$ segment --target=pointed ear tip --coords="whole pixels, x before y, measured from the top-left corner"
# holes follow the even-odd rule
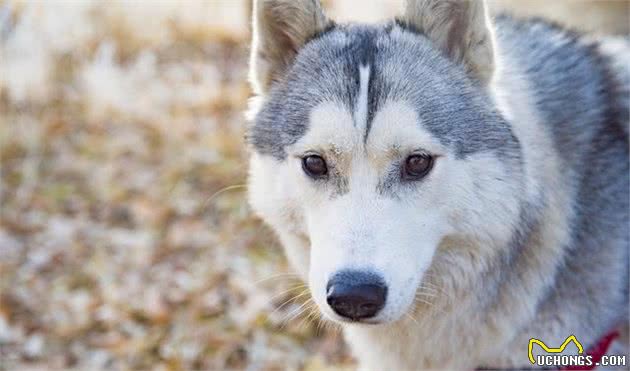
[[[256,94],[264,93],[274,79],[281,77],[299,50],[311,37],[328,28],[331,23],[325,15],[318,0],[253,0],[252,17],[252,39],[250,52],[249,75],[249,81]]]

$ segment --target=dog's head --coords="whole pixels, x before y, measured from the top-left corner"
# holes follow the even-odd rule
[[[256,211],[277,230],[295,267],[305,275],[317,305],[328,318],[343,322],[383,323],[400,319],[413,305],[417,289],[445,240],[509,238],[510,224],[518,212],[513,195],[518,192],[514,169],[520,167],[519,144],[508,125],[494,107],[487,90],[494,70],[493,38],[482,1],[409,1],[402,19],[384,25],[335,25],[325,17],[318,3],[312,0],[255,0],[250,78],[257,96],[252,103],[252,123],[248,135],[252,153],[250,172],[250,201]]]

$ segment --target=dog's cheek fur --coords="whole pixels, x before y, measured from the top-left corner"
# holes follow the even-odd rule
[[[309,264],[309,247],[310,243],[304,227],[302,208],[298,200],[299,195],[297,191],[302,187],[288,180],[296,177],[295,170],[288,160],[280,161],[270,156],[263,155],[253,152],[250,158],[250,162],[248,182],[248,192],[249,202],[254,212],[272,227],[278,236],[293,269],[305,280],[308,276]]]
[[[512,235],[513,229],[518,220],[520,205],[518,192],[520,188],[518,173],[512,165],[507,165],[494,154],[482,152],[460,160],[450,158],[448,177],[443,184],[444,190],[444,198],[449,206],[449,221],[458,235],[468,236],[481,241],[491,241],[495,243],[507,243]]]

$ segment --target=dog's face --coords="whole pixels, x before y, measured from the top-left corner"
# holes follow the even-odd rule
[[[277,53],[267,43],[252,60],[260,100],[248,135],[251,146],[250,201],[255,210],[277,230],[295,267],[307,277],[312,296],[326,317],[341,322],[383,323],[398,320],[413,306],[417,290],[442,243],[448,236],[475,236],[481,240],[510,234],[508,220],[514,219],[517,208],[510,201],[517,189],[507,176],[518,163],[519,146],[508,126],[493,107],[484,87],[483,74],[451,59],[426,36],[401,24],[377,26],[331,26],[311,1],[290,9],[307,13],[302,20],[312,19],[319,28],[308,37],[287,36],[282,40],[302,40],[289,61],[284,57],[274,65],[272,55]],[[269,14],[281,19],[288,5],[280,0],[256,4],[258,37],[281,28],[261,25]]]

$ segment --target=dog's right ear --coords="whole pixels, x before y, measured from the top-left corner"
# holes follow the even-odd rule
[[[250,73],[249,78],[255,93],[261,95],[267,91],[273,81],[280,78],[293,61],[298,51],[310,38],[326,28],[329,23],[322,10],[318,0],[253,0],[252,18],[252,27],[253,33],[250,60]]]
[[[494,45],[492,28],[487,12],[487,7],[484,0],[406,0],[403,21],[424,34],[431,40],[449,57],[454,61],[462,64],[472,76],[485,84],[491,79],[494,69]]]

